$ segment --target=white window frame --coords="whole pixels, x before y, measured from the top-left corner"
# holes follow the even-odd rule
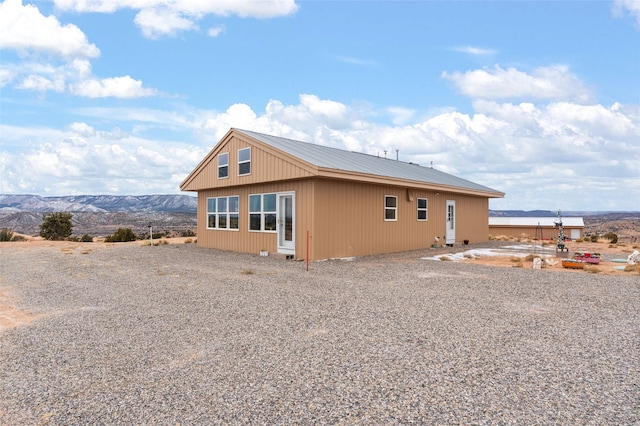
[[[223,153],[218,154],[217,159],[218,179],[227,179],[229,176],[229,152],[225,152]],[[226,167],[226,174],[225,176],[221,176],[221,169],[223,168]],[[225,164],[221,162],[223,158],[226,158],[226,164]]]
[[[428,199],[426,198],[416,198],[416,206],[417,208],[416,217],[418,221],[428,221]],[[425,207],[423,208],[420,207],[420,200],[424,200],[425,202]],[[425,218],[420,218],[420,212],[424,212]]]
[[[397,221],[398,213],[398,197],[393,195],[385,195],[384,198],[384,221]],[[396,201],[394,206],[388,206],[387,203],[387,199],[389,199],[392,198]],[[387,214],[389,211],[393,211],[393,218],[389,218],[388,219]]]
[[[277,193],[258,193],[256,194],[249,194],[248,199],[248,228],[249,232],[254,232],[277,233],[277,224],[274,223],[274,229],[265,229],[265,219],[267,215],[273,215],[275,220],[277,221]],[[264,200],[265,196],[275,196],[274,210],[265,210],[264,206],[265,206]],[[251,215],[257,215],[260,214],[260,229],[251,229]],[[260,211],[251,211],[251,197],[256,197],[260,197]]]
[[[217,197],[207,197],[206,229],[211,230],[218,230],[239,231],[240,225],[240,220],[239,209],[240,197],[236,194],[231,196]],[[226,206],[224,212],[220,212],[220,200],[224,199]],[[236,200],[235,210],[231,210],[231,198]],[[235,217],[236,219],[237,227],[231,227],[231,220]],[[220,217],[224,216],[224,227],[220,227]],[[215,200],[213,203],[214,211],[210,211],[210,200]],[[211,226],[211,218],[213,215],[213,226]]]
[[[238,150],[238,176],[246,176],[251,174],[252,163],[251,165],[252,156],[251,147],[246,147],[248,148],[243,148]],[[240,160],[242,151],[247,151],[249,152],[249,156],[248,160]],[[243,164],[248,164],[249,166],[249,171],[246,173],[240,173]]]

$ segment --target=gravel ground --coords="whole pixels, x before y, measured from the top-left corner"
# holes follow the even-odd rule
[[[0,424],[26,424],[408,424],[613,424],[640,424],[640,278],[588,274],[569,274],[518,268],[499,268],[461,263],[421,260],[428,252],[310,263],[308,273],[304,263],[197,248],[192,244],[145,247],[130,244],[91,248],[85,249],[35,248],[27,250],[1,249],[1,285],[13,306],[40,317],[30,324],[8,329],[0,333]]]

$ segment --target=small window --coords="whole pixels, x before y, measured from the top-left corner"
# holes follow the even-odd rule
[[[247,148],[241,149],[238,152],[238,175],[249,175],[251,172],[251,147]]]
[[[252,231],[276,231],[276,194],[255,194],[249,196],[249,229]]]
[[[218,155],[218,178],[227,178],[229,174],[229,154],[227,153],[222,153]]]
[[[239,229],[239,196],[232,196],[228,197],[207,198],[207,229],[231,229],[235,230]]]
[[[397,221],[397,196],[385,196],[385,221]]]
[[[417,220],[420,221],[424,221],[428,220],[428,200],[425,198],[417,198]]]

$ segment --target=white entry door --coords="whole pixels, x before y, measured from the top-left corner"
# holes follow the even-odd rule
[[[447,245],[454,244],[456,239],[455,232],[455,200],[446,200],[446,223],[445,242]]]
[[[291,192],[289,193],[281,193],[277,194],[277,224],[278,246],[278,253],[289,255],[295,255],[295,193]]]

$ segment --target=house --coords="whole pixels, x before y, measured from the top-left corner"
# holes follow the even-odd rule
[[[509,237],[548,240],[557,239],[559,234],[559,230],[556,224],[558,217],[489,217],[489,232],[493,237],[501,235]],[[584,230],[584,222],[582,217],[562,217],[563,232],[568,239],[574,240],[582,238]]]
[[[198,193],[197,232],[199,246],[248,253],[276,253],[290,258],[315,260],[368,255],[428,248],[439,238],[440,243],[455,244],[463,241],[480,242],[488,240],[488,199],[505,196],[501,192],[431,168],[380,157],[238,129],[231,129],[180,185],[181,191],[194,191]]]

